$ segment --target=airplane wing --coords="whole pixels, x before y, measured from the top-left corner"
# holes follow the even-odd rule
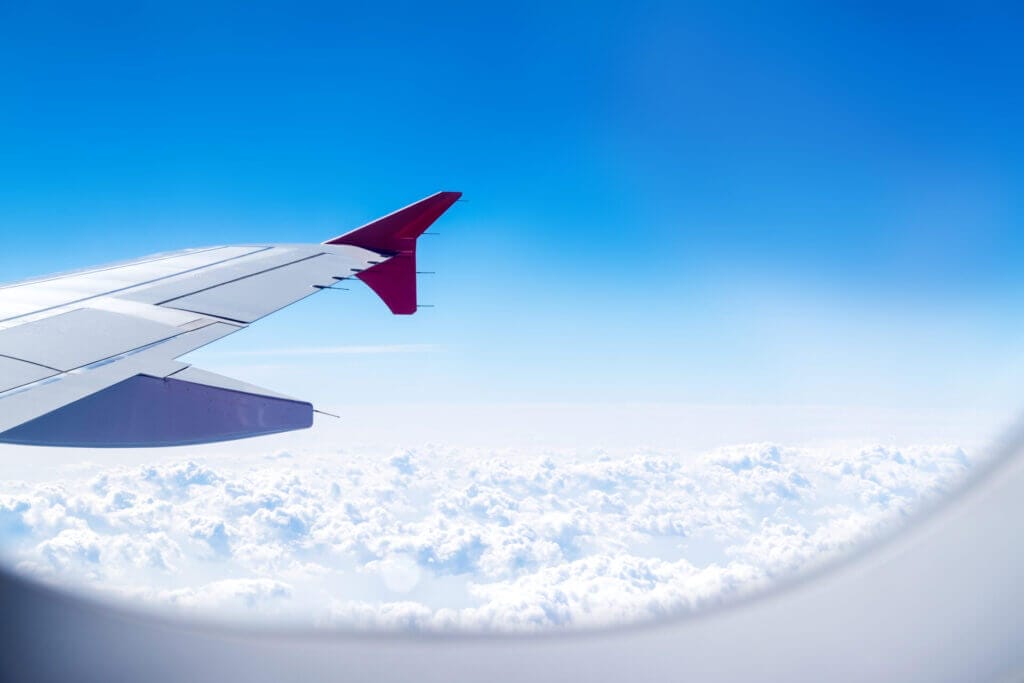
[[[325,243],[224,246],[162,254],[135,261],[0,287],[0,442],[71,447],[140,447],[180,445],[229,440],[311,427],[313,405],[192,367],[175,359],[243,328],[271,313],[341,281],[357,278],[367,283],[397,315],[416,312],[416,239],[462,195],[456,192],[440,192]]]

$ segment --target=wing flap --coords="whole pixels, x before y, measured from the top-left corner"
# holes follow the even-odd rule
[[[318,251],[305,247],[285,247],[273,246],[245,256],[200,270],[187,272],[173,277],[137,287],[120,295],[122,298],[149,304],[159,304],[254,275],[302,260]]]
[[[307,428],[313,424],[312,404],[291,399],[186,380],[173,376],[164,378],[139,374],[0,434],[0,441],[24,445],[106,448],[175,446],[231,440]]]
[[[0,433],[96,393],[138,374],[165,377],[180,371],[186,366],[174,359],[234,332],[242,328],[226,323],[215,323],[187,332],[158,344],[89,367],[55,375],[8,391],[0,395]]]
[[[298,400],[293,397],[282,394],[229,377],[221,375],[191,366],[189,366],[169,376],[181,380],[208,385],[240,392],[263,395],[286,400]]]
[[[315,293],[317,286],[328,286],[336,282],[335,278],[352,275],[353,266],[365,266],[364,260],[338,253],[318,253],[302,260],[236,280],[163,303],[164,306],[218,317],[246,324],[253,322],[273,312]]]
[[[56,370],[16,359],[0,356],[0,393],[14,389],[59,374]]]
[[[184,332],[180,328],[141,318],[105,310],[82,308],[39,320],[0,330],[0,355],[48,367],[60,371],[68,371],[173,337]]]

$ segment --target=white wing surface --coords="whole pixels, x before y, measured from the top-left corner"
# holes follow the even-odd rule
[[[243,328],[265,316],[343,280],[358,278],[367,283],[397,315],[416,311],[415,240],[460,197],[460,192],[440,192],[321,245],[242,245],[189,250],[0,287],[0,442],[40,445],[96,447],[166,446],[227,440],[305,428],[312,424],[312,405],[193,368],[175,359]]]

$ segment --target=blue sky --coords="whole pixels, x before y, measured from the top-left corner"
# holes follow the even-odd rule
[[[931,3],[897,9],[846,4],[656,4],[378,5],[373,8],[261,3],[243,10],[189,3],[0,7],[0,275],[6,280],[203,244],[320,241],[439,189],[462,190],[469,201],[453,208],[421,251],[423,268],[439,272],[422,283],[421,300],[436,306],[408,319],[392,318],[368,290],[318,296],[198,355],[196,362],[329,405],[363,401],[795,403],[942,408],[998,406],[1019,398],[1023,234],[1021,230],[1024,145],[1018,13]],[[247,356],[238,352],[336,345],[419,345],[403,353]]]

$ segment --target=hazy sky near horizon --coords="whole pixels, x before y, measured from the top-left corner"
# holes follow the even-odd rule
[[[1020,400],[1024,234],[1020,231],[1022,174],[1019,15],[936,3],[898,9],[845,4],[600,3],[583,6],[527,2],[515,6],[380,4],[371,8],[256,3],[240,13],[215,4],[4,5],[0,10],[0,233],[0,278],[8,280],[202,244],[320,241],[439,189],[460,189],[466,196],[422,243],[422,302],[436,305],[409,319],[394,318],[367,289],[317,296],[195,356],[195,363],[331,406],[370,402],[792,404],[951,414],[964,409],[988,413]]]

